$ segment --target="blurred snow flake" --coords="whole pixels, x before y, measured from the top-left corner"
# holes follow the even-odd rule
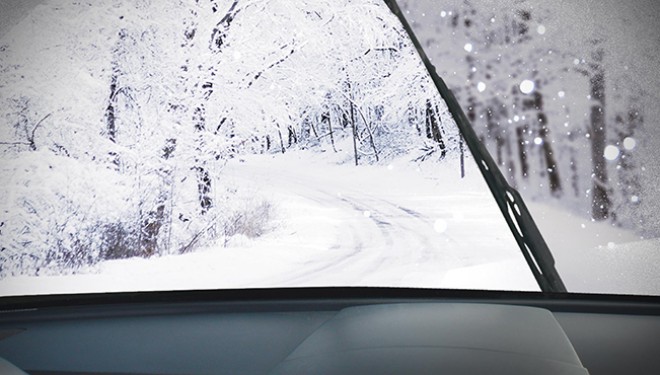
[[[613,145],[608,145],[607,147],[606,145],[604,152],[604,156],[607,160],[612,161],[617,159],[620,153],[619,149],[615,146]]]
[[[539,145],[541,145],[543,142],[542,138],[538,137],[537,136],[534,140],[534,144]]]
[[[543,25],[539,25],[537,28],[537,33],[541,35],[545,34],[546,30],[545,26]]]
[[[626,137],[623,142],[623,145],[625,149],[629,151],[634,149],[636,145],[636,141],[635,139],[630,137]]]
[[[565,96],[565,92],[563,91],[559,91],[558,93],[558,97],[560,98],[564,98]]]
[[[477,90],[480,92],[484,92],[486,88],[486,84],[483,82],[479,82],[477,85]]]
[[[529,80],[523,80],[520,84],[520,86],[519,87],[521,92],[525,94],[529,94],[533,92],[535,88],[535,85],[533,81]]]
[[[466,43],[464,46],[464,50],[467,52],[472,52],[473,48],[473,45],[470,43]]]

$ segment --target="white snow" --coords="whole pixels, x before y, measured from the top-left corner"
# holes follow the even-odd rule
[[[320,160],[306,157],[306,152],[290,152],[282,156],[255,156],[228,164],[225,176],[230,182],[274,201],[278,212],[274,230],[258,239],[233,238],[226,247],[220,244],[195,253],[146,259],[137,258],[104,262],[82,274],[64,276],[12,277],[0,280],[0,294],[5,295],[130,291],[312,286],[370,286],[536,290],[537,286],[472,162],[468,162],[468,174],[465,180],[458,179],[455,160],[446,164],[424,163],[417,166],[401,159],[387,166],[356,167],[336,163],[345,156],[328,152]],[[658,239],[642,240],[632,232],[604,223],[592,222],[555,207],[528,201],[528,206],[555,257],[557,267],[570,292],[638,294],[660,294],[660,275],[654,270],[660,259]]]
[[[660,275],[657,271],[657,266],[660,262],[660,239],[642,239],[634,232],[614,226],[607,222],[593,222],[550,204],[528,202],[528,207],[554,256],[557,269],[570,292],[585,293],[660,295]]]
[[[269,287],[330,286],[369,286],[490,289],[499,290],[538,290],[537,286],[507,226],[473,162],[468,159],[467,178],[460,179],[457,162],[412,164],[404,159],[391,163],[396,167],[338,165],[337,160],[344,158],[343,153],[313,153],[301,151],[274,156],[255,156],[231,162],[223,173],[227,182],[274,202],[278,213],[275,230],[258,239],[235,238],[225,247],[220,244],[196,253],[147,259],[129,259],[104,262],[80,275],[36,277],[11,277],[0,280],[0,295],[94,292]]]

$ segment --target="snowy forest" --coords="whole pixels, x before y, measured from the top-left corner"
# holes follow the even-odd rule
[[[657,160],[658,132],[655,128],[659,118],[657,86],[660,82],[656,68],[659,63],[657,29],[647,10],[648,2],[628,6],[609,1],[591,5],[582,2],[549,4],[531,0],[494,2],[486,1],[452,0],[438,3],[412,0],[401,2],[416,34],[438,71],[457,95],[473,126],[510,183],[528,199],[551,201],[598,221],[608,221],[618,226],[633,228],[650,237],[658,237],[660,225]]]
[[[51,1],[38,6],[26,21],[15,28],[14,44],[3,44],[0,59],[2,115],[0,146],[2,161],[2,208],[0,212],[1,274],[62,272],[102,260],[193,252],[198,247],[235,234],[258,235],[271,210],[267,202],[236,203],[240,194],[223,185],[222,170],[228,160],[252,153],[285,153],[292,148],[336,152],[338,143],[350,143],[350,164],[375,163],[412,150],[423,150],[418,157],[442,157],[458,148],[458,133],[437,93],[399,22],[380,1],[305,1],[296,3],[274,0],[195,1],[168,2],[126,1],[99,3]],[[38,38],[21,40],[21,28],[39,28]]]
[[[382,0],[181,0],[161,2],[150,0],[77,1],[45,0],[0,39],[0,277],[72,274],[102,261],[190,254],[207,247],[226,245],[233,237],[257,238],[271,230],[278,204],[228,183],[227,165],[238,165],[254,154],[282,159],[302,151],[308,159],[290,168],[315,167],[314,160],[332,155],[333,162],[355,169],[382,166],[392,169],[392,160],[455,166],[472,162],[457,128],[402,26]],[[631,51],[619,48],[617,31],[631,24],[623,15],[612,15],[611,30],[573,34],[561,27],[561,15],[530,0],[500,2],[457,0],[443,2],[403,0],[399,4],[439,75],[447,82],[507,180],[530,201],[549,202],[583,218],[634,231],[639,237],[660,237],[660,194],[656,181],[653,120],[660,118],[655,89],[657,75],[640,84],[638,77],[659,61],[653,53],[630,60]],[[445,221],[434,221],[435,232],[445,232]]]

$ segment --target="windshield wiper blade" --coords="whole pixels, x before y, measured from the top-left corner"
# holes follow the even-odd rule
[[[555,267],[555,261],[547,245],[519,193],[509,185],[485,147],[479,140],[464,112],[453,94],[439,76],[428,58],[395,0],[383,0],[391,11],[398,18],[416,49],[440,94],[444,100],[480,170],[522,252],[524,257],[540,288],[543,292],[566,293],[566,288]]]

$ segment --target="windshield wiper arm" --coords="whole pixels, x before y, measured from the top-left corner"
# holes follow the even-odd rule
[[[547,245],[519,193],[509,185],[485,147],[479,140],[464,112],[452,92],[438,75],[409,25],[395,0],[384,0],[391,11],[400,21],[421,58],[435,85],[444,100],[480,170],[504,217],[520,248],[524,257],[540,288],[544,292],[566,293],[567,290],[555,267],[555,261]]]

